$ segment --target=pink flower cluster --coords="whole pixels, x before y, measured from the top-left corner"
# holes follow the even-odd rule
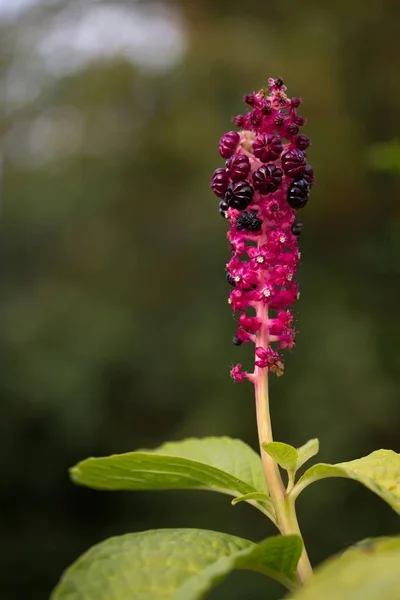
[[[228,300],[239,324],[234,340],[235,345],[251,342],[255,343],[255,372],[243,372],[241,363],[232,368],[231,375],[235,381],[255,380],[262,368],[281,376],[283,367],[280,349],[293,349],[295,341],[295,331],[292,307],[299,296],[295,275],[300,257],[298,246],[301,225],[296,218],[297,211],[306,205],[314,179],[313,170],[307,163],[305,151],[310,143],[307,137],[299,133],[300,127],[305,124],[305,119],[296,113],[302,99],[288,97],[282,79],[269,79],[269,90],[264,89],[244,97],[249,110],[246,114],[234,117],[233,121],[240,131],[231,131],[223,135],[219,144],[220,155],[226,160],[225,168],[218,168],[211,178],[211,189],[220,198],[219,213],[230,222],[228,234],[232,255],[226,267],[228,283],[233,287]]]

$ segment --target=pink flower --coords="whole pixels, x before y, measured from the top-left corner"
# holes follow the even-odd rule
[[[238,327],[233,343],[239,347],[243,342],[256,342],[255,367],[282,375],[283,367],[280,350],[294,348],[295,332],[292,308],[299,296],[298,286],[295,277],[300,257],[298,247],[301,225],[297,219],[297,211],[306,205],[314,179],[313,169],[307,162],[305,151],[310,143],[308,137],[298,132],[306,120],[296,113],[302,99],[288,97],[282,79],[269,79],[269,93],[263,89],[245,96],[248,112],[234,118],[233,123],[242,130],[238,132],[230,131],[221,138],[219,149],[221,156],[226,159],[226,168],[217,168],[212,179],[212,189],[219,199],[219,211],[229,224],[228,238],[232,255],[226,267],[228,281],[232,288],[228,301],[238,318]],[[254,380],[254,375],[241,370],[239,363],[230,371],[234,381]]]
[[[242,366],[240,363],[231,369],[230,373],[235,382],[242,382],[247,378],[248,374],[248,373],[241,371]]]
[[[257,347],[255,352],[257,359],[254,364],[261,369],[267,368],[269,372],[273,372],[279,375],[283,374],[283,364],[280,358],[279,354],[277,350],[273,350],[269,345],[268,348]]]

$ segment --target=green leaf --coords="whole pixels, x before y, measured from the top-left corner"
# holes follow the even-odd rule
[[[314,482],[325,478],[334,477],[340,477],[352,479],[361,483],[379,496],[391,506],[396,512],[400,514],[400,455],[390,450],[378,450],[363,458],[347,462],[339,463],[333,465],[322,463],[316,464],[306,471],[296,484],[292,492],[293,496],[297,497],[304,488]]]
[[[254,500],[258,500],[262,502],[265,502],[269,507],[271,504],[271,500],[269,495],[261,492],[254,492],[252,493],[251,493],[236,497],[231,502],[232,505],[235,505],[241,502],[245,501]]]
[[[312,439],[308,441],[304,445],[297,449],[298,457],[297,456],[296,472],[300,468],[311,458],[316,455],[319,451],[319,439]]]
[[[294,473],[295,471],[298,457],[298,453],[296,449],[292,446],[285,443],[277,442],[272,442],[268,443],[263,443],[262,446],[263,450],[269,454],[275,461],[281,467],[289,472]]]
[[[400,600],[400,537],[395,538],[380,538],[372,540],[367,540],[348,550],[340,556],[329,560],[317,570],[314,576],[305,585],[305,586],[289,597],[294,600]]]
[[[302,549],[301,539],[297,536],[280,536],[268,538],[259,544],[234,536],[217,532],[192,529],[178,529],[141,532],[112,538],[95,546],[78,559],[64,574],[52,595],[51,600],[193,600],[202,599],[212,587],[221,581],[234,569],[243,569],[257,571],[276,579],[288,587],[293,587],[297,565]]]
[[[154,450],[144,450],[101,458],[88,458],[71,469],[71,476],[76,483],[98,489],[109,490],[156,490],[179,489],[201,489],[221,492],[235,497],[257,492],[268,494],[260,456],[242,441],[225,437],[220,438],[211,437],[200,439],[189,439],[178,442],[167,443]],[[248,501],[274,521],[274,515],[271,503],[252,500]]]

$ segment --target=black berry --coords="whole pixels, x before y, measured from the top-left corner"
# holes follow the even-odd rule
[[[299,209],[304,207],[308,201],[310,189],[308,182],[303,178],[294,181],[288,189],[287,194],[287,200],[290,207],[294,209]]]
[[[251,212],[244,211],[237,217],[236,224],[236,228],[238,231],[243,230],[247,230],[255,232],[260,230],[262,225],[262,220],[257,217],[256,211],[249,211]]]
[[[311,188],[315,180],[314,175],[314,171],[311,165],[306,165],[306,167],[302,177],[304,179],[305,179],[308,183]]]
[[[243,345],[242,344],[243,342],[242,341],[238,336],[237,334],[236,334],[233,339],[233,341],[232,339],[234,345],[237,346]]]
[[[252,201],[254,193],[253,187],[249,185],[246,181],[239,181],[237,182],[231,183],[228,187],[225,197],[225,201],[229,204],[230,207],[239,210],[243,210],[247,208]]]
[[[221,200],[219,204],[219,214],[225,218],[227,217],[227,211],[229,207],[228,203],[224,200]]]
[[[302,229],[302,223],[296,220],[291,227],[291,231],[293,235],[298,236],[300,236]]]
[[[235,281],[232,275],[227,271],[226,272],[226,277],[227,281],[231,286],[235,287],[236,285]]]

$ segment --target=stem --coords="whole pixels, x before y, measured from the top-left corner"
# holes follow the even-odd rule
[[[283,483],[277,463],[263,450],[262,444],[273,442],[269,405],[268,382],[267,370],[255,366],[255,386],[256,404],[257,424],[261,455],[265,476],[276,515],[277,525],[282,535],[296,534],[302,538],[296,515],[294,500],[291,496],[287,494]],[[268,308],[259,302],[257,313],[262,323],[262,327],[257,334],[256,346],[268,347]],[[298,581],[302,584],[312,573],[312,569],[303,541],[303,550],[297,568]]]

